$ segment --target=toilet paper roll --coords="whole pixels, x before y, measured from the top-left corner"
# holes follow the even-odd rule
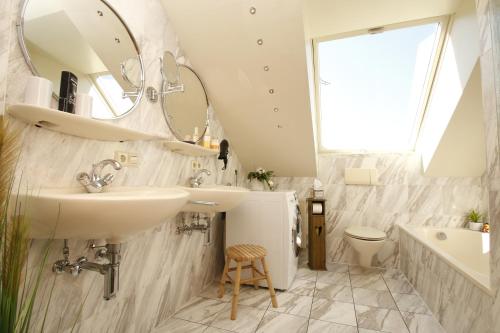
[[[51,107],[52,90],[53,86],[51,81],[41,77],[31,76],[28,80],[26,84],[24,99],[24,103],[26,104],[49,108]]]
[[[312,213],[315,214],[322,214],[323,212],[323,205],[320,203],[313,203],[312,206]]]
[[[93,97],[87,94],[79,93],[77,93],[76,97],[75,114],[86,117],[90,118],[92,113]]]

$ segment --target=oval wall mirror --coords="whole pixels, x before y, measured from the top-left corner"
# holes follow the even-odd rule
[[[192,141],[192,137],[196,127],[198,128],[199,140],[202,138],[208,125],[208,98],[203,83],[194,70],[185,65],[180,65],[170,62],[166,63],[164,59],[162,66],[175,65],[178,70],[163,68],[164,73],[170,73],[169,76],[174,79],[179,78],[174,82],[168,81],[165,76],[162,89],[162,107],[165,118],[170,129],[178,140],[183,141]]]
[[[18,26],[19,41],[25,58],[34,75],[45,77],[53,82],[54,97],[58,99],[62,71],[68,71],[76,75],[78,81],[77,92],[92,95],[92,117],[98,119],[111,119],[120,118],[128,114],[136,108],[144,92],[144,67],[138,44],[125,22],[105,0],[26,0],[22,5]]]

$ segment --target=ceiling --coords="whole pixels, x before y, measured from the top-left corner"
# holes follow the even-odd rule
[[[182,47],[194,68],[201,76],[208,90],[209,98],[231,144],[237,153],[245,169],[250,170],[260,166],[274,171],[280,176],[315,176],[317,171],[313,100],[310,91],[312,83],[309,41],[313,38],[375,27],[394,23],[452,14],[463,0],[254,0],[250,2],[229,0],[208,1],[188,0],[162,0],[165,10],[173,25]],[[255,15],[250,13],[251,6],[256,9]],[[264,43],[259,46],[256,41],[261,38]],[[264,66],[269,66],[269,71],[263,71]],[[269,94],[269,89],[274,89],[274,94]]]
[[[94,73],[106,71],[106,67],[99,58],[99,57],[82,35],[72,21],[64,11],[58,11],[31,19],[25,21],[24,27],[26,40],[36,46],[46,54],[60,63],[64,63],[65,60],[69,60],[67,66],[76,69],[82,73]],[[53,36],[59,36],[55,39]]]
[[[162,0],[168,16],[172,22],[182,47],[193,67],[200,75],[206,86],[210,100],[230,142],[246,170],[262,167],[273,171],[280,176],[316,176],[316,157],[311,109],[309,96],[307,67],[302,15],[302,4],[300,0],[255,0],[251,2],[228,0],[209,1],[189,0]],[[252,6],[256,9],[255,15],[249,12]],[[257,39],[262,39],[263,44],[258,46]],[[274,94],[269,93],[269,89],[274,89]],[[269,65],[269,72],[263,69]]]
[[[463,0],[351,0],[304,0],[304,18],[306,37],[313,38],[366,29],[386,25],[408,21],[451,14],[458,8]]]

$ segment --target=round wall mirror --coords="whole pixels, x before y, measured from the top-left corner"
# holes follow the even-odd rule
[[[168,125],[171,130],[177,139],[181,141],[191,141],[195,128],[198,128],[198,133],[201,140],[206,130],[208,123],[208,98],[203,84],[197,74],[190,67],[183,65],[175,65],[178,69],[177,73],[171,69],[163,69],[165,73],[170,73],[171,77],[179,79],[174,82],[168,82],[166,76],[164,79],[162,97],[162,107]],[[163,65],[168,66],[165,61]],[[189,135],[190,139],[186,139]]]
[[[105,0],[26,0],[22,5],[18,26],[19,40],[25,58],[34,75],[44,77],[52,81],[54,89],[54,97],[58,100],[62,71],[72,72],[77,78],[77,93],[83,93],[92,96],[92,117],[98,119],[113,119],[123,117],[136,108],[144,92],[144,67],[137,42],[126,24],[114,9]]]

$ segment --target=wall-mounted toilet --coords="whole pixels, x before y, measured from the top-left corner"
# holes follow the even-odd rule
[[[383,246],[386,240],[386,233],[380,230],[371,227],[359,226],[351,226],[353,227],[346,228],[344,232],[344,236],[357,253],[359,260],[359,264],[364,267],[370,267],[373,257]]]

